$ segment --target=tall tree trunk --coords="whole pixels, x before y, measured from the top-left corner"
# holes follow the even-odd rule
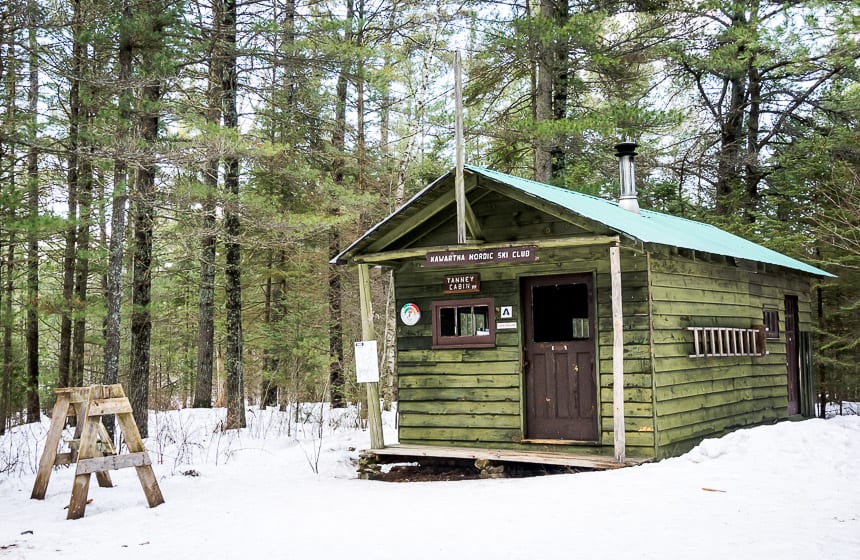
[[[762,86],[759,69],[755,67],[756,57],[751,56],[748,72],[748,80],[749,108],[746,121],[747,135],[746,157],[744,159],[744,200],[742,206],[742,215],[745,222],[750,223],[755,222],[759,196],[758,186],[763,176],[759,163],[760,151],[759,141],[761,110],[761,96]]]
[[[568,41],[563,38],[558,38],[555,43],[553,50],[552,67],[552,113],[554,122],[563,122],[567,116],[568,80],[568,61],[570,49]],[[551,150],[551,174],[553,179],[563,178],[565,170],[565,148],[561,144],[559,135],[554,135]],[[568,0],[555,0],[554,22],[560,29],[565,25],[569,11]]]
[[[148,436],[149,383],[150,379],[151,303],[151,263],[155,214],[154,210],[155,180],[158,168],[155,157],[159,120],[159,104],[162,93],[162,74],[164,70],[157,56],[161,52],[165,23],[161,18],[162,2],[153,1],[145,4],[148,11],[144,16],[148,22],[147,34],[150,45],[142,57],[141,69],[145,80],[141,90],[140,106],[137,110],[137,123],[143,146],[141,163],[136,176],[134,206],[134,241],[131,334],[131,368],[129,384],[129,392],[135,418],[143,438]]]
[[[82,157],[79,158],[79,218],[77,240],[77,261],[75,269],[75,308],[71,358],[70,381],[71,386],[84,386],[85,345],[90,243],[91,236],[93,171],[88,135],[92,115],[90,109],[83,104],[84,115],[83,140],[80,144]]]
[[[3,298],[5,299],[2,316],[3,334],[3,375],[5,408],[2,420],[4,427],[7,419],[11,412],[11,382],[13,375],[12,339],[14,322],[12,301],[14,290],[14,256],[15,242],[14,235],[10,231],[6,259],[6,274]]]
[[[568,9],[567,0],[540,0],[540,21],[537,27],[540,36],[535,42],[535,54],[537,61],[536,89],[533,94],[533,110],[537,125],[552,129],[548,124],[561,120],[566,115],[567,93],[567,60],[569,47],[566,42],[556,37],[559,27],[563,25],[567,15]],[[554,132],[540,132],[535,136],[534,157],[534,173],[536,181],[548,183],[560,173],[564,166],[564,155]]]
[[[205,192],[201,210],[200,259],[200,270],[198,312],[198,339],[197,348],[194,408],[207,408],[212,406],[213,365],[214,361],[214,305],[216,245],[217,236],[216,219],[216,195],[218,187],[219,158],[213,157],[208,161],[203,173]],[[210,39],[210,61],[208,71],[208,83],[206,120],[210,126],[215,127],[220,123],[221,116],[223,59],[221,35],[221,29],[223,14],[223,2],[216,0],[212,2],[213,12],[213,26]]]
[[[0,77],[4,82],[7,104],[3,128],[12,127],[15,109],[16,81],[13,71],[16,58],[14,33],[3,26],[6,22],[0,18]],[[4,342],[0,359],[0,409],[0,434],[5,433],[7,420],[11,411],[12,368],[11,363],[11,338],[7,349]],[[4,263],[2,259],[3,234],[8,233],[8,249],[13,252],[14,238],[11,228],[6,232],[0,227],[0,327],[5,326],[11,310],[11,300],[7,296],[3,287],[3,280],[7,277],[4,273]],[[8,176],[8,188],[10,193],[15,191],[14,153],[8,159],[9,163],[7,172],[7,144],[0,141],[0,177]],[[4,223],[11,223],[13,218],[11,209],[0,207],[0,213],[5,212]],[[5,42],[7,51],[4,58],[2,51]],[[11,269],[7,275],[11,280]]]
[[[193,406],[197,408],[208,408],[212,406],[212,394],[214,351],[214,302],[216,246],[216,205],[215,192],[217,188],[219,160],[215,159],[209,162],[204,172],[204,184],[207,191],[202,204],[199,295],[198,302],[198,322],[195,393]]]
[[[73,0],[73,38],[69,101],[68,167],[67,174],[68,200],[68,223],[66,233],[63,267],[63,303],[60,336],[58,371],[58,387],[70,386],[70,378],[72,335],[73,296],[75,275],[75,263],[77,236],[77,205],[79,173],[79,158],[80,96],[81,78],[83,67],[84,46],[81,41],[82,31],[81,0]]]
[[[358,27],[355,41],[358,54],[356,58],[355,79],[356,97],[356,187],[359,193],[365,194],[366,145],[365,116],[365,96],[364,57],[361,53],[364,47],[365,0],[358,0]],[[362,211],[359,222],[360,230],[366,230],[371,226],[369,213]]]
[[[278,329],[282,322],[286,313],[284,298],[286,286],[286,282],[282,275],[275,276],[272,271],[281,271],[286,265],[286,256],[283,250],[269,251],[268,266],[269,271],[266,286],[266,304],[265,319],[270,331]],[[280,358],[277,349],[267,349],[265,355],[265,370],[267,377],[264,381],[261,399],[264,406],[276,406],[278,402],[278,384],[276,380],[280,367]]]
[[[534,94],[534,108],[537,124],[543,123],[552,119],[552,105],[553,67],[554,51],[551,47],[550,41],[538,39],[537,44],[537,88]],[[552,159],[548,140],[545,134],[538,133],[535,139],[534,154],[534,177],[536,181],[548,183],[552,176]],[[541,0],[539,12],[542,20],[538,28],[543,31],[544,27],[552,18],[554,12],[552,0]]]
[[[329,301],[329,356],[330,360],[329,371],[330,404],[334,408],[341,408],[346,405],[345,394],[345,380],[343,370],[344,355],[343,350],[342,299],[341,278],[339,272],[334,265],[329,265],[328,297]],[[335,225],[329,231],[329,255],[334,256],[339,251],[340,243],[340,236]]]
[[[149,397],[151,319],[150,303],[151,299],[151,264],[154,212],[153,206],[155,165],[150,156],[146,155],[148,162],[139,169],[136,182],[134,212],[134,239],[131,328],[131,368],[129,384],[130,401],[134,410],[134,416],[143,437],[147,437]],[[157,127],[157,117],[148,111],[140,119],[140,127],[144,141],[148,143],[147,149],[152,149]],[[154,103],[158,98],[158,86],[147,85],[144,89],[144,98]]]
[[[244,404],[242,309],[240,233],[239,160],[234,149],[225,159],[225,187],[227,198],[225,209],[225,281],[226,303],[226,339],[227,413],[224,429],[244,428],[246,424]],[[237,84],[237,50],[236,37],[237,11],[236,0],[226,0],[224,4],[223,23],[224,50],[226,54],[222,71],[222,110],[224,117],[224,126],[231,131],[238,131]]]
[[[345,407],[345,381],[343,371],[344,356],[343,351],[342,302],[341,280],[339,267],[329,264],[328,271],[329,332],[329,377],[330,403],[333,408]],[[348,74],[351,66],[348,61],[342,63],[336,86],[336,101],[334,131],[332,137],[332,146],[336,153],[332,171],[333,181],[338,185],[343,185],[345,177],[346,110],[348,89]],[[336,223],[329,228],[329,257],[335,256],[341,247],[339,227]],[[345,44],[351,44],[353,39],[352,29],[354,16],[353,0],[346,0],[346,17],[347,27],[344,39]],[[336,219],[340,212],[336,201],[328,211]]]
[[[39,178],[37,140],[37,122],[39,83],[39,65],[36,20],[36,12],[37,6],[35,0],[29,0],[28,5],[28,36],[29,50],[28,135],[30,144],[27,157],[28,189],[28,208],[29,220],[27,266],[27,285],[28,293],[26,337],[27,349],[27,417],[30,422],[40,421],[39,380],[39,330],[38,326],[39,288]]]
[[[5,347],[4,352],[0,359],[2,362],[2,368],[0,368],[0,435],[5,434],[7,421],[9,417],[11,406],[11,380],[12,374],[11,361],[7,362]],[[5,278],[4,269],[4,263],[0,257],[0,325],[5,324],[5,318],[6,314],[4,305],[6,300],[2,282]],[[3,245],[2,242],[2,236],[0,236],[0,254],[2,254]],[[0,150],[0,162],[4,154]],[[12,241],[10,237],[10,247]]]
[[[130,137],[131,99],[132,93],[129,82],[132,67],[131,16],[131,0],[123,0],[119,34],[118,61],[118,81],[120,89],[119,103],[119,118],[116,135],[116,146],[114,154],[114,164],[111,224],[107,277],[104,362],[104,384],[115,384],[118,380],[121,333],[122,276],[126,230],[126,208],[128,197],[128,164],[126,158],[126,151]],[[108,430],[113,434],[113,422],[107,422]]]
[[[818,365],[819,376],[818,413],[818,418],[825,419],[827,414],[828,393],[827,380],[827,363],[822,363]],[[826,333],[827,324],[824,312],[823,293],[823,288],[819,285],[816,289],[817,311],[817,325],[820,333]]]
[[[728,106],[724,107],[720,127],[720,140],[717,158],[716,196],[715,213],[721,216],[731,216],[738,210],[742,148],[743,140],[744,112],[747,99],[747,69],[738,69],[724,79],[728,94]],[[743,5],[738,5],[731,19],[733,28],[737,32],[748,27]],[[744,44],[737,44],[737,56],[740,61],[746,54]]]

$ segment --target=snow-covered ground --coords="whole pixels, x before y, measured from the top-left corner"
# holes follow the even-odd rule
[[[359,429],[353,410],[319,418],[321,407],[307,407],[296,425],[285,412],[251,411],[248,429],[224,434],[217,429],[224,410],[186,410],[151,415],[149,449],[166,503],[149,510],[133,469],[111,472],[116,487],[105,490],[92,481],[85,518],[73,522],[65,519],[74,470],[54,470],[45,501],[29,500],[46,424],[17,427],[0,440],[0,492],[0,558],[52,559],[173,558],[189,559],[288,558],[314,559],[367,558],[371,560],[613,558],[636,559],[860,559],[860,416],[790,422],[738,431],[719,439],[708,440],[682,457],[622,470],[529,478],[448,482],[392,483],[357,480],[355,473],[356,450],[368,446],[368,433]],[[395,439],[391,416],[386,416],[386,442]]]

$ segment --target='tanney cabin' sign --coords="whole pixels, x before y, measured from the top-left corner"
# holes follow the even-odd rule
[[[508,263],[523,262],[537,262],[537,248],[533,246],[514,247],[489,249],[473,249],[426,253],[426,266],[437,267],[463,265]]]
[[[449,275],[444,276],[443,289],[443,294],[472,293],[480,293],[480,273],[469,273],[471,274]]]

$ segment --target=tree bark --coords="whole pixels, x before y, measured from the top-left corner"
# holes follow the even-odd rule
[[[77,237],[75,276],[75,306],[71,355],[70,382],[71,386],[84,386],[85,341],[89,267],[89,256],[91,235],[90,231],[92,219],[92,198],[93,178],[92,163],[89,152],[89,140],[84,140],[81,144],[83,157],[79,157],[79,219]],[[85,113],[84,117],[83,138],[87,138],[91,116],[89,107],[81,106]]]
[[[78,152],[79,148],[80,102],[80,90],[83,67],[84,46],[81,41],[81,0],[73,0],[73,31],[72,62],[69,97],[69,135],[67,148],[68,154],[67,160],[68,214],[63,265],[63,298],[58,367],[58,387],[70,387],[70,372],[71,362],[73,298],[75,274],[75,264],[77,233],[77,205],[79,170]]]
[[[284,298],[286,287],[286,282],[283,276],[274,277],[271,271],[282,270],[286,264],[286,256],[283,250],[274,251],[270,249],[268,261],[269,272],[266,285],[266,300],[265,321],[271,332],[279,328],[286,314]],[[277,349],[266,348],[265,357],[265,367],[266,377],[264,378],[261,399],[263,406],[278,406],[278,384],[277,380],[280,367],[280,357]]]
[[[225,188],[228,200],[225,206],[225,245],[226,341],[227,411],[224,429],[242,428],[246,426],[244,403],[242,308],[240,229],[239,160],[234,151],[225,158]],[[237,88],[237,50],[236,37],[237,11],[236,0],[225,0],[223,9],[224,65],[222,72],[222,109],[225,129],[238,131]]]
[[[130,401],[134,410],[134,417],[143,438],[148,437],[148,424],[151,318],[150,304],[151,300],[151,263],[154,211],[152,199],[155,173],[154,162],[150,161],[138,171],[135,192],[134,219],[134,239],[131,328],[131,368],[129,384]],[[140,127],[143,133],[142,138],[147,142],[153,142],[157,125],[157,116],[150,114],[140,117]],[[145,98],[149,100],[157,100],[158,87],[145,86]]]
[[[342,302],[340,271],[336,265],[328,265],[329,338],[329,381],[330,403],[333,408],[341,408],[345,406],[345,382],[343,371],[344,356],[343,351]],[[332,146],[336,153],[333,163],[332,177],[335,184],[343,186],[345,178],[346,109],[348,90],[348,75],[351,64],[346,60],[341,67],[336,85],[336,97],[334,130],[332,136]],[[353,0],[346,0],[346,17],[347,27],[343,41],[349,45],[353,39],[352,27],[354,16]],[[337,224],[329,228],[328,239],[330,257],[336,255],[340,247],[340,234]],[[329,209],[330,214],[335,220],[340,213],[335,201]]]
[[[340,273],[334,265],[329,265],[328,293],[329,307],[329,375],[330,403],[333,408],[342,408],[346,405],[345,394],[345,380],[343,370],[343,355],[342,294]],[[334,256],[339,251],[340,237],[336,227],[331,227],[329,234],[329,255]]]
[[[566,39],[556,39],[552,53],[552,113],[554,122],[563,122],[567,116],[568,82],[568,62],[570,47]],[[551,168],[551,175],[554,180],[564,177],[566,155],[564,146],[562,146],[560,137],[557,133],[553,138],[550,150]],[[558,27],[563,27],[568,16],[569,9],[568,0],[555,0],[553,20]]]
[[[147,32],[149,46],[141,58],[142,73],[145,81],[141,89],[140,106],[137,111],[137,123],[143,146],[140,166],[135,180],[134,240],[131,329],[131,368],[129,384],[130,402],[142,437],[148,437],[151,323],[151,261],[153,244],[155,180],[158,168],[155,157],[159,120],[159,104],[162,93],[162,79],[160,75],[163,71],[156,56],[162,49],[165,22],[161,17],[163,5],[159,2],[146,3],[148,27]]]
[[[117,79],[120,87],[119,106],[119,116],[114,153],[113,193],[112,198],[111,223],[107,277],[104,362],[104,375],[103,380],[105,384],[116,384],[118,379],[121,337],[122,273],[126,232],[126,207],[128,199],[128,164],[125,156],[130,134],[131,102],[132,92],[129,83],[131,73],[133,49],[131,41],[131,0],[123,0],[119,34],[118,60],[119,64]],[[113,435],[113,422],[106,422],[109,432]]]
[[[715,211],[718,216],[733,216],[738,211],[742,196],[739,191],[741,186],[741,159],[744,137],[743,129],[747,95],[748,68],[741,68],[722,78],[728,91],[728,105],[722,109],[720,128],[720,143],[718,148]],[[731,16],[731,27],[736,34],[749,27],[745,11],[746,5],[739,5]],[[738,41],[736,55],[739,60],[746,55],[746,46]]]
[[[198,307],[198,334],[194,408],[208,408],[212,406],[212,394],[214,351],[214,305],[216,245],[217,236],[216,219],[216,195],[218,187],[219,158],[215,157],[209,160],[203,172],[205,192],[201,210],[200,265],[200,277]],[[221,116],[222,76],[223,70],[221,32],[221,20],[223,16],[223,3],[217,0],[212,3],[213,9],[213,26],[210,43],[210,61],[208,75],[207,110],[206,119],[208,124],[214,127],[220,123]]]
[[[822,419],[826,419],[827,411],[828,396],[827,389],[827,366],[824,362],[818,365],[819,377],[819,387],[818,402],[819,408],[818,413],[818,417]],[[823,333],[827,332],[827,327],[824,313],[823,290],[821,286],[816,287],[817,311],[817,324],[819,332]]]
[[[2,304],[0,316],[3,327],[3,374],[0,385],[0,428],[0,434],[4,434],[6,430],[6,422],[10,415],[12,407],[12,289],[14,285],[12,278],[12,264],[15,248],[15,240],[10,232],[9,237],[9,246],[7,250],[7,262],[3,263],[0,259],[0,280],[6,279],[6,287],[0,281],[0,300]],[[6,275],[3,274],[3,264],[6,264]]]
[[[3,373],[5,410],[2,419],[4,427],[11,410],[11,382],[13,375],[13,361],[12,350],[13,327],[14,323],[12,302],[14,290],[14,255],[15,243],[14,234],[9,233],[9,243],[7,249],[5,287],[3,287],[4,293],[3,326]]]
[[[552,40],[537,40],[537,88],[534,94],[534,102],[536,122],[538,126],[553,120],[553,94],[555,50],[552,45]],[[552,158],[551,141],[547,133],[538,131],[535,137],[534,154],[534,177],[536,181],[547,183],[552,179]],[[540,0],[540,22],[538,29],[543,30],[550,21],[554,21],[555,9],[553,0]]]
[[[748,71],[748,87],[749,107],[746,128],[747,137],[746,146],[746,156],[744,160],[744,198],[742,206],[742,216],[745,222],[752,223],[756,220],[756,213],[759,197],[758,187],[763,175],[759,164],[760,152],[759,140],[761,111],[761,96],[762,86],[759,69],[755,66],[756,59],[753,55],[750,60],[750,65]]]
[[[37,124],[39,81],[39,64],[36,22],[36,1],[30,0],[28,4],[29,81],[28,104],[29,145],[27,160],[28,186],[28,213],[30,222],[28,234],[27,277],[27,287],[28,293],[26,337],[27,355],[27,417],[30,422],[40,421],[39,376],[39,317],[38,313],[39,303],[39,177],[37,141]]]
[[[216,206],[214,192],[217,188],[218,160],[210,161],[204,173],[204,184],[207,190],[202,206],[199,298],[198,303],[198,335],[194,408],[209,408],[212,404],[212,388],[214,353],[214,300],[216,241]]]

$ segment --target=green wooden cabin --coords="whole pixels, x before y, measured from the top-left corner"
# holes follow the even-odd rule
[[[653,459],[681,454],[703,439],[737,428],[813,413],[811,357],[811,283],[829,273],[705,224],[651,211],[627,211],[625,205],[477,167],[464,167],[466,242],[457,244],[454,170],[432,183],[340,253],[332,262],[389,267],[394,271],[397,307],[397,350],[400,446],[505,451],[529,455],[549,452],[599,458]],[[613,275],[613,255],[621,273]]]

